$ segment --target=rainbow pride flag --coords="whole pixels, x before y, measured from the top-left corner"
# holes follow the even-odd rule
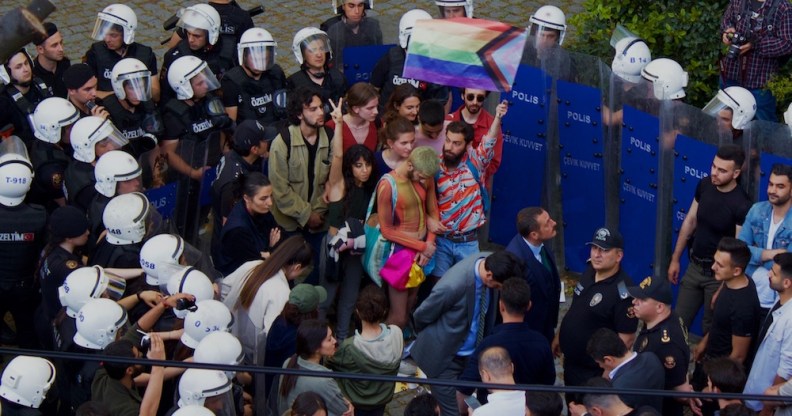
[[[412,78],[448,86],[476,88],[492,91],[510,91],[521,59],[527,37],[527,31],[504,23],[479,19],[456,18],[446,19],[418,20],[414,28],[410,40],[403,74],[404,78]]]

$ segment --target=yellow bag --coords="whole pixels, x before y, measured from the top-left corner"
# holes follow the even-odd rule
[[[424,282],[426,278],[424,273],[423,268],[414,262],[411,267],[409,274],[408,280],[406,284],[406,288],[415,288],[419,286]]]

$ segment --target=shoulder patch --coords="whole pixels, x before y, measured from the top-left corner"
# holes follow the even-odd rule
[[[60,189],[63,185],[63,177],[61,173],[54,173],[51,177],[51,184],[54,189]]]
[[[676,362],[674,357],[672,356],[665,356],[663,364],[666,369],[672,369],[676,366]]]
[[[78,262],[74,260],[68,260],[65,262],[65,266],[69,269],[76,269],[78,266]]]
[[[617,286],[618,292],[619,290],[619,295],[621,299],[626,299],[630,296],[625,282],[624,281],[620,281]]]

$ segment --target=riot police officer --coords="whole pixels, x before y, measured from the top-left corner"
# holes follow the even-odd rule
[[[220,37],[220,29],[221,25],[220,16],[214,8],[206,4],[197,4],[181,10],[177,26],[185,31],[187,37],[179,41],[177,45],[166,52],[164,56],[160,80],[162,87],[162,101],[172,98],[174,94],[170,86],[168,73],[171,66],[178,58],[186,56],[194,56],[206,62],[208,66],[218,78],[222,78],[226,71],[236,65],[235,44]]]
[[[0,384],[0,399],[3,414],[9,416],[35,416],[44,414],[39,409],[55,379],[56,373],[54,365],[44,358],[27,356],[17,356],[7,364],[3,372]]]
[[[326,33],[313,27],[306,27],[296,33],[291,47],[296,60],[301,69],[287,78],[287,84],[290,91],[302,86],[311,86],[321,88],[322,103],[330,101],[337,102],[346,93],[347,87],[346,80],[341,72],[336,68],[330,68],[329,64],[332,59],[333,51],[330,45],[330,41]],[[327,108],[325,112],[329,116],[330,112]]]
[[[74,159],[70,162],[64,174],[64,188],[68,202],[87,212],[89,206],[95,195],[96,191],[93,185],[95,183],[94,168],[96,160],[104,154],[112,150],[118,150],[129,143],[109,120],[94,116],[87,116],[74,123],[70,136]]]
[[[86,53],[86,62],[97,76],[98,97],[103,98],[112,94],[114,90],[111,84],[111,75],[113,67],[121,60],[127,58],[134,58],[144,63],[152,75],[157,75],[156,57],[151,48],[134,41],[138,20],[134,11],[129,7],[123,4],[112,4],[99,12],[91,38],[99,42],[94,42]],[[159,79],[155,77],[151,85],[151,94],[156,102],[159,98]]]
[[[139,255],[146,233],[149,219],[150,205],[144,194],[136,192],[115,196],[106,206],[102,216],[103,224],[107,231],[103,238],[97,244],[95,251],[89,260],[89,265],[98,265],[102,267],[127,268],[139,268]]]
[[[447,19],[461,17],[473,18],[473,11],[474,9],[473,0],[436,0],[435,3],[439,9],[441,19]]]
[[[115,64],[112,70],[110,81],[114,94],[106,97],[103,103],[113,123],[130,143],[128,152],[137,158],[156,147],[158,137],[164,132],[164,126],[158,109],[154,103],[152,96],[152,85],[157,79],[141,61],[133,58],[125,58]]]
[[[95,181],[94,187],[97,191],[87,211],[91,234],[98,237],[105,230],[102,220],[105,207],[115,195],[120,195],[142,191],[141,180],[141,168],[136,159],[124,151],[109,151],[99,158],[94,169]],[[93,244],[89,247],[93,249]]]
[[[228,71],[222,79],[223,101],[226,112],[230,118],[239,122],[246,120],[257,120],[264,126],[285,117],[282,110],[285,107],[285,97],[286,79],[282,68],[274,62],[276,43],[269,32],[261,28],[250,28],[242,35],[241,40],[237,47],[240,65]]]
[[[35,174],[28,201],[45,206],[49,212],[66,203],[63,188],[63,180],[65,171],[69,163],[72,150],[68,140],[71,125],[79,119],[79,112],[68,100],[58,97],[51,97],[42,101],[37,107],[32,118],[35,138],[39,139],[33,142],[31,150],[31,160]]]
[[[418,9],[414,9],[405,13],[401,18],[399,24],[399,44],[391,48],[377,63],[372,71],[370,83],[380,90],[380,110],[387,102],[396,86],[409,82],[421,92],[421,101],[433,99],[438,100],[446,104],[449,99],[449,89],[443,86],[410,78],[403,77],[403,72],[409,40],[417,20],[427,20],[432,19],[428,12]]]
[[[24,49],[23,49],[13,55],[0,66],[0,79],[5,85],[0,96],[0,128],[12,123],[14,130],[14,134],[22,139],[29,148],[32,144],[34,139],[33,129],[30,122],[30,118],[38,104],[44,99],[52,96],[52,91],[42,80],[33,76],[33,69],[32,59]]]
[[[23,143],[20,139],[12,137],[4,140],[0,147],[0,196],[0,317],[10,312],[15,322],[19,344],[21,348],[38,348],[34,327],[34,313],[39,301],[39,297],[34,285],[33,277],[39,254],[44,245],[47,216],[43,206],[27,204],[23,202],[32,182],[33,170]]]
[[[336,10],[337,15],[327,20],[320,25],[320,29],[328,34],[332,47],[336,54],[331,66],[342,68],[343,64],[343,51],[345,47],[383,45],[383,36],[378,20],[366,15],[366,10],[372,9],[372,0],[337,0],[333,0],[333,9]]]
[[[54,96],[66,98],[68,93],[63,81],[63,75],[66,69],[71,66],[71,61],[64,53],[64,42],[63,37],[54,23],[46,21],[43,25],[48,38],[34,41],[34,43],[37,54],[34,60],[33,72],[35,76],[43,80],[52,89]]]

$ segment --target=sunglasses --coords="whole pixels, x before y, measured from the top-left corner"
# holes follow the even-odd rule
[[[486,97],[485,95],[481,95],[467,94],[466,96],[466,100],[469,101],[474,101],[474,99],[478,102],[485,102],[483,101],[487,98]]]

